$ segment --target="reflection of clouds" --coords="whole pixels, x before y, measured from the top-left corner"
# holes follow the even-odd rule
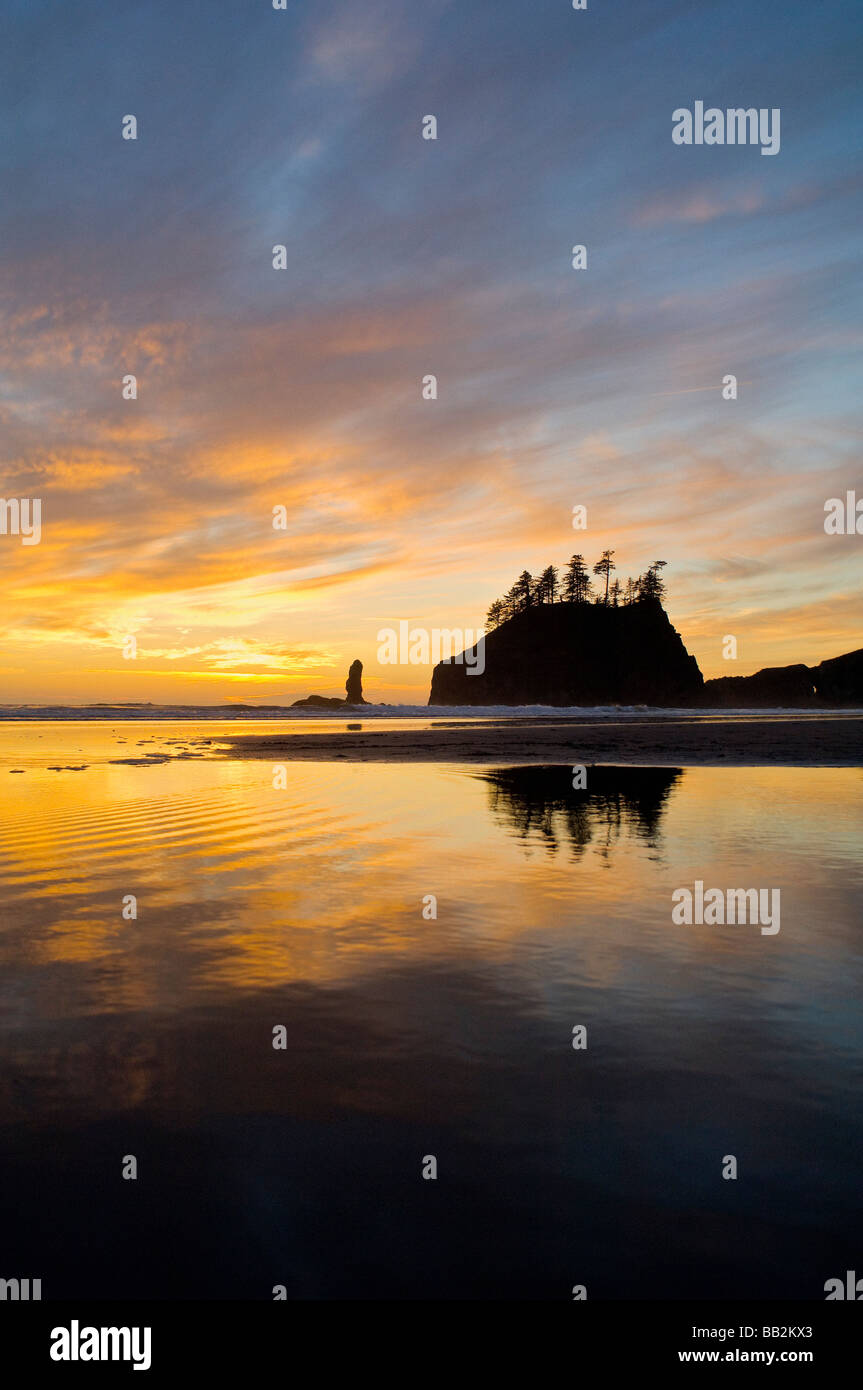
[[[768,883],[782,887],[782,955],[758,958],[776,985],[805,957],[810,978],[823,981],[854,942],[863,774],[854,769],[587,768],[587,790],[573,791],[571,767],[491,768],[483,772],[422,765],[291,764],[285,790],[273,790],[269,762],[179,761],[143,768],[108,760],[172,752],[201,733],[187,725],[105,725],[52,727],[50,744],[0,724],[0,891],[5,905],[0,944],[0,1012],[18,1026],[128,1011],[204,1009],[227,995],[307,982],[334,989],[405,965],[435,976],[456,961],[497,977],[506,967],[521,972],[538,947],[555,958],[554,978],[589,968],[590,977],[611,987],[631,966],[636,949],[650,978],[671,974],[691,985],[691,972],[739,970],[742,989],[751,987],[755,946],[748,935],[671,929],[670,893],[698,877],[715,884]],[[438,894],[439,918],[431,924],[420,915],[424,894]],[[40,772],[40,763],[89,764],[83,773]],[[138,921],[121,918],[122,898],[132,891],[138,899]],[[14,756],[26,759],[26,777],[7,776]],[[205,734],[218,742],[234,726],[210,724]],[[827,839],[813,847],[811,825],[827,826]],[[25,971],[24,988],[11,967]]]

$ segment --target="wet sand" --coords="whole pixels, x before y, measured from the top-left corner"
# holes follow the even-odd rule
[[[471,723],[458,720],[427,729],[376,729],[373,724],[356,730],[320,733],[299,728],[294,732],[269,735],[238,735],[220,741],[212,756],[286,761],[300,760],[403,761],[470,763],[593,763],[663,765],[764,765],[863,766],[863,717],[859,713],[813,715],[662,716],[658,713],[611,718],[518,719]]]

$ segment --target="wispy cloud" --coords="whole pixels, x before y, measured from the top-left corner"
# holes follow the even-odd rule
[[[729,54],[716,80],[735,93],[757,81],[769,106],[777,88],[801,93],[778,160],[747,161],[748,151],[675,150],[668,134],[680,55],[714,69],[713,22],[695,7],[624,3],[589,27],[556,0],[479,7],[383,0],[361,7],[339,0],[283,13],[215,3],[205,25],[154,6],[118,20],[108,0],[92,0],[85,31],[70,9],[45,26],[22,10],[0,55],[0,106],[8,128],[0,222],[0,494],[43,498],[43,543],[28,549],[3,539],[3,698],[167,698],[179,681],[215,700],[219,683],[282,681],[293,694],[342,687],[341,670],[358,655],[379,698],[425,698],[427,672],[376,669],[375,631],[394,617],[471,627],[515,571],[613,546],[625,574],[667,558],[673,617],[709,674],[719,674],[715,631],[741,631],[756,665],[772,664],[796,644],[808,659],[859,645],[863,605],[853,584],[854,551],[821,527],[824,498],[860,485],[855,316],[861,177],[849,134],[857,101],[847,57],[860,18],[844,16],[802,53],[792,20],[811,18],[799,0],[782,35],[736,0],[722,22],[747,22],[748,46]],[[140,141],[122,142],[114,113],[139,113]],[[589,271],[572,272],[569,247],[588,244]],[[721,381],[731,371],[741,384],[737,402],[722,401]],[[419,137],[427,111],[441,118],[437,143]],[[587,535],[571,531],[573,504],[588,506]],[[288,270],[272,270],[272,244],[288,246]],[[141,656],[124,662],[120,644],[137,633]],[[121,379],[137,376],[138,400],[122,400]],[[438,400],[421,399],[426,374],[438,377]],[[21,63],[38,42],[39,72]]]

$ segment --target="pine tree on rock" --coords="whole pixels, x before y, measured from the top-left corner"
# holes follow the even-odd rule
[[[563,583],[563,592],[565,601],[580,604],[589,603],[591,596],[591,582],[588,569],[582,554],[574,554],[568,563]]]
[[[593,572],[596,575],[605,577],[605,589],[604,598],[601,600],[607,607],[609,599],[609,584],[611,572],[616,569],[612,559],[615,552],[612,550],[604,550],[600,560],[594,565]]]

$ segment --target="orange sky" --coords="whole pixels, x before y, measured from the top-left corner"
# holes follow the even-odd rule
[[[406,618],[413,626],[479,628],[489,604],[525,566],[535,573],[580,549],[591,561],[611,546],[622,575],[640,573],[655,557],[668,560],[669,614],[707,677],[800,660],[811,663],[860,646],[859,537],[824,534],[823,499],[843,493],[850,469],[804,474],[782,465],[782,439],[765,438],[752,424],[723,423],[715,397],[716,437],[695,441],[678,426],[678,395],[629,402],[631,419],[570,435],[565,448],[531,416],[499,429],[493,400],[464,405],[420,400],[420,367],[435,351],[415,348],[419,334],[444,335],[443,315],[405,315],[397,307],[285,328],[248,329],[222,361],[200,372],[203,331],[185,323],[152,323],[120,350],[110,325],[66,321],[49,309],[14,325],[5,364],[32,382],[40,371],[91,397],[82,424],[73,410],[36,402],[20,453],[5,475],[5,496],[42,497],[42,538],[36,547],[2,535],[4,594],[0,686],[3,702],[285,702],[311,692],[342,694],[347,667],[356,656],[364,662],[366,697],[391,702],[425,703],[431,668],[379,666],[377,632]],[[281,350],[308,381],[286,426],[267,400],[275,393]],[[133,364],[139,369],[140,399],[122,402],[116,372]],[[312,360],[323,377],[346,371],[358,384],[314,385]],[[820,433],[840,460],[847,441],[825,424]],[[706,374],[675,361],[668,378],[688,382]],[[587,506],[588,531],[571,530],[574,504]],[[738,661],[722,660],[724,635],[738,638]],[[587,401],[572,411],[570,425],[595,411]],[[273,529],[275,507],[286,508],[287,529]],[[135,660],[122,656],[127,637],[136,638]],[[239,400],[237,374],[246,382],[252,401]],[[702,404],[704,396],[685,387],[684,402]],[[451,307],[465,319],[470,304]]]
[[[42,543],[1,535],[0,703],[289,701],[311,692],[342,694],[349,662],[362,659],[368,699],[425,703],[431,668],[379,666],[377,632],[388,625],[474,629],[518,573],[613,548],[622,578],[664,558],[670,616],[707,677],[824,659],[863,646],[859,537],[824,535],[824,502],[862,485],[857,370],[862,336],[852,308],[859,263],[859,181],[847,135],[857,72],[836,46],[814,86],[807,52],[768,25],[725,53],[721,86],[743,92],[762,39],[771,61],[758,67],[761,106],[796,90],[800,106],[775,159],[749,149],[680,149],[669,138],[681,71],[661,15],[642,5],[631,25],[581,24],[563,7],[470,10],[433,0],[419,12],[394,0],[365,5],[218,13],[204,30],[149,10],[128,42],[107,9],[82,44],[72,16],[39,30],[40,68],[15,67],[4,95],[14,136],[0,212],[0,497],[42,499]],[[684,20],[690,79],[716,73],[711,24]],[[228,88],[217,78],[228,52],[244,55]],[[122,140],[119,113],[138,115],[138,141]],[[438,113],[439,140],[422,140],[423,112]],[[571,269],[573,242],[588,245],[588,269]],[[572,506],[587,506],[588,531],[572,532]],[[722,400],[723,376],[738,376],[739,399]],[[737,636],[738,661],[722,660],[723,637]],[[438,376],[438,399],[421,399],[426,374]],[[287,246],[287,269],[273,269],[273,245]],[[137,400],[121,397],[126,374],[137,376]],[[276,506],[286,507],[287,529],[272,529]]]
[[[724,516],[716,518],[705,503],[716,483],[717,466],[678,449],[677,468],[654,469],[649,519],[639,518],[640,491],[630,486],[615,508],[622,521],[593,529],[590,514],[606,515],[609,505],[583,482],[565,494],[538,496],[505,453],[487,463],[496,486],[475,485],[472,499],[451,479],[444,492],[429,479],[413,497],[407,487],[370,474],[357,486],[363,463],[337,451],[313,459],[308,445],[293,456],[264,442],[211,461],[207,454],[183,460],[183,496],[148,478],[145,461],[120,461],[139,450],[137,419],[128,437],[121,431],[99,459],[54,458],[42,464],[43,534],[39,547],[25,547],[4,536],[4,636],[0,670],[3,702],[73,702],[107,700],[284,702],[313,691],[341,694],[348,665],[357,656],[363,661],[368,699],[425,703],[431,668],[379,666],[377,632],[404,619],[423,627],[480,627],[487,604],[526,566],[536,572],[578,548],[594,559],[605,546],[615,547],[622,574],[636,573],[656,557],[668,558],[669,614],[707,677],[800,660],[814,662],[860,645],[860,602],[844,572],[856,540],[813,534],[802,515],[778,536],[742,539],[734,519],[744,515],[756,526],[765,486],[738,472],[723,471]],[[582,478],[590,477],[611,440],[591,439],[581,444]],[[589,531],[578,535],[568,530],[570,497],[587,500]],[[723,662],[720,643],[728,632],[738,637],[738,662]],[[288,506],[289,531],[272,529],[272,507]],[[136,637],[136,659],[122,656],[127,636]],[[824,576],[836,576],[837,592],[823,595]],[[210,495],[204,514],[191,494]],[[709,559],[709,575],[699,574],[699,555]]]

